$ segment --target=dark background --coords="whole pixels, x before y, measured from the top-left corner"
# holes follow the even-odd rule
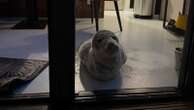
[[[0,17],[4,16],[17,17],[22,17],[26,15],[26,9],[25,4],[26,0],[0,0]],[[76,10],[75,8],[76,13],[76,17],[79,18],[89,18],[90,16],[90,7],[91,6],[87,5],[87,0],[76,0]],[[47,5],[47,0],[37,0],[38,10],[38,15],[42,17],[46,17],[47,15],[47,10],[46,3]],[[104,0],[101,0],[100,9],[100,13],[99,17],[101,18],[104,17]],[[159,14],[160,12],[160,8],[161,0],[156,0],[156,9],[155,14]],[[134,0],[131,0],[130,8],[134,8],[133,7]],[[65,11],[60,11],[63,12]]]
[[[0,14],[1,18],[3,16],[10,16],[21,17],[26,15],[26,10],[25,6],[26,0],[0,0]],[[47,0],[37,0],[38,4],[37,2],[38,8],[38,15],[41,16],[47,16],[47,9],[46,4],[47,6]]]
[[[26,0],[0,0],[0,17],[4,16],[15,17],[21,17],[25,16],[27,12],[26,13],[26,8],[25,6]],[[90,16],[90,7],[91,6],[87,5],[87,0],[76,0],[76,17],[81,18],[89,18]],[[38,10],[38,15],[42,17],[46,17],[47,15],[47,9],[46,5],[48,0],[37,0]],[[99,17],[103,17],[104,15],[104,3],[103,1],[105,0],[100,0],[102,1],[100,7],[100,13]],[[66,12],[61,10],[60,13]]]

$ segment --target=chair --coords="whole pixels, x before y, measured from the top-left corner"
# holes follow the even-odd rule
[[[91,4],[91,21],[93,24],[93,19],[95,16],[96,30],[97,31],[99,31],[99,26],[98,17],[99,11],[100,1],[102,0],[90,0]],[[119,9],[118,4],[118,0],[103,0],[106,1],[113,1],[114,3],[114,5],[117,17],[119,26],[120,27],[120,31],[122,31],[122,25],[120,17]]]

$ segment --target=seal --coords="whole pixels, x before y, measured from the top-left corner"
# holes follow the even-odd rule
[[[81,44],[81,45],[78,52],[80,59],[80,65],[84,66],[88,74],[94,79],[102,81],[106,81],[114,79],[119,73],[120,75],[120,70],[122,66],[126,62],[127,58],[122,47],[119,43],[119,41],[117,37],[113,32],[106,30],[102,30],[98,32],[90,39]]]

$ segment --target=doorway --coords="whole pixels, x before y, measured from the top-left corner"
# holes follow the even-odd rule
[[[167,30],[162,27],[163,22],[161,19],[151,18],[152,19],[136,18],[134,16],[134,12],[126,11],[121,11],[121,17],[124,30],[121,32],[119,31],[115,11],[104,11],[104,18],[100,20],[100,30],[109,30],[113,32],[118,38],[121,44],[124,49],[127,56],[127,62],[122,66],[121,71],[120,77],[118,77],[113,80],[106,82],[102,82],[92,79],[88,76],[80,76],[80,59],[78,53],[79,47],[86,41],[93,38],[96,33],[95,28],[95,24],[90,24],[89,19],[87,18],[80,19],[76,19],[76,49],[75,82],[75,92],[77,93],[81,91],[104,90],[117,89],[146,88],[169,87],[178,87],[179,72],[179,68],[177,72],[177,65],[178,65],[176,49],[179,48],[183,48],[184,40],[184,35],[178,35],[178,36]]]

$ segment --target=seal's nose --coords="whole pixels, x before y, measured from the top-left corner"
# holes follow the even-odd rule
[[[113,42],[109,42],[107,47],[109,48],[107,48],[109,52],[110,50],[112,52],[118,50],[118,46]]]

